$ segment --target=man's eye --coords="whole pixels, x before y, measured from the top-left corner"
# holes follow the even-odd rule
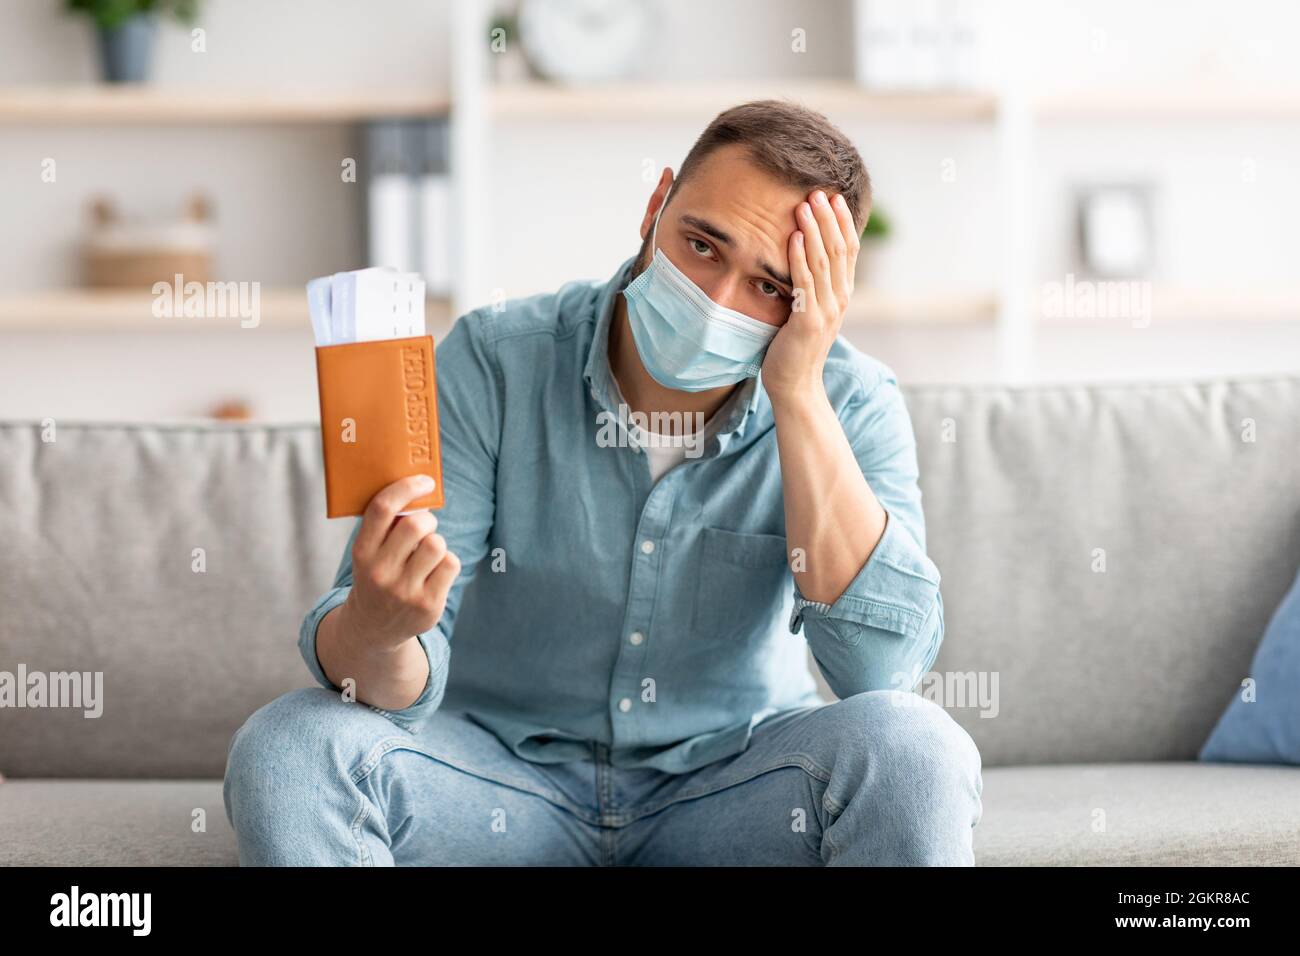
[[[773,298],[779,298],[782,294],[781,289],[770,282],[764,281],[759,284],[759,292],[766,297]]]
[[[690,238],[689,241],[694,251],[698,254],[704,256],[711,254],[712,250],[708,243],[695,238]]]

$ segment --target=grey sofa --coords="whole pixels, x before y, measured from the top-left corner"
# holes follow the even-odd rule
[[[1300,565],[1300,380],[1299,376],[1232,382],[1084,387],[916,387],[906,392],[919,444],[931,552],[943,574],[947,627],[942,655],[924,684],[974,736],[984,758],[984,816],[974,835],[979,864],[1300,864],[1300,768],[1196,764],[1197,750],[1244,675],[1265,623]],[[250,712],[279,693],[311,683],[294,644],[300,614],[332,578],[349,526],[324,520],[317,431],[313,425],[58,424],[49,443],[36,423],[0,424],[0,671],[98,671],[104,674],[104,714],[95,720],[69,709],[0,709],[0,864],[233,864],[237,856],[219,790],[229,737]]]

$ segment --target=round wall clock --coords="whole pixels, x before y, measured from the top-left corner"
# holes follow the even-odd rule
[[[520,42],[531,65],[541,76],[554,81],[574,84],[614,79],[627,75],[643,62],[655,23],[656,5],[654,0],[522,0],[518,15]]]

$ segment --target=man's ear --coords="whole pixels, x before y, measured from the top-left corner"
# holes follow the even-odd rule
[[[647,239],[651,232],[657,215],[674,181],[674,176],[671,168],[665,166],[655,190],[649,198],[646,210],[640,228],[640,236],[643,242]]]

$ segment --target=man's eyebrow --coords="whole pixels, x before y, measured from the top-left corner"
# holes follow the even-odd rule
[[[731,245],[733,241],[730,235],[707,221],[690,215],[683,215],[680,220],[682,224],[692,227],[727,245]]]
[[[726,245],[732,245],[733,241],[730,235],[707,221],[691,215],[683,215],[679,221],[684,225],[694,228]],[[793,284],[791,276],[787,273],[781,273],[765,261],[759,261],[759,267],[776,281],[792,288]]]
[[[793,288],[793,284],[791,276],[786,273],[780,273],[773,267],[765,261],[760,261],[759,267],[778,282],[788,287]]]

